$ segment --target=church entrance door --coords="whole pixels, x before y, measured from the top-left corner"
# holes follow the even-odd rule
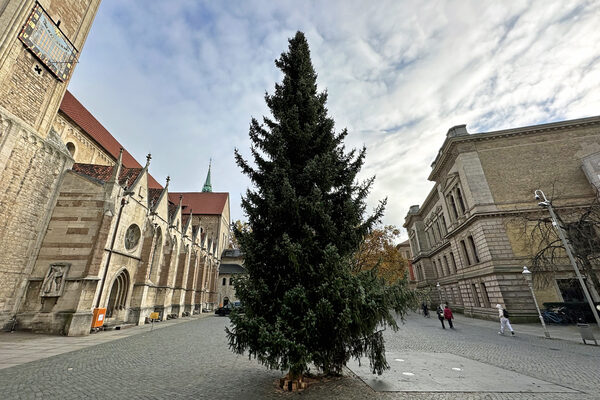
[[[106,316],[108,318],[112,318],[116,320],[125,320],[126,314],[126,304],[130,282],[128,271],[123,270],[116,277],[113,282],[110,292]]]

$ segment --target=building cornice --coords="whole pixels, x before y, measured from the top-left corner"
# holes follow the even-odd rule
[[[485,141],[503,138],[554,132],[560,130],[579,128],[589,126],[600,125],[600,116],[591,117],[550,123],[502,130],[464,135],[451,137],[447,137],[440,149],[436,158],[431,166],[432,170],[427,180],[434,181],[439,172],[452,159],[451,155],[457,155],[458,153],[452,154],[451,150],[460,143]]]

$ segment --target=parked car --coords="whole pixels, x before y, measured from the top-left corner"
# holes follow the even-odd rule
[[[230,303],[215,310],[215,314],[221,316],[225,316],[230,314],[234,309],[239,313],[243,313],[243,309],[242,305],[240,301],[236,301],[232,303]]]
[[[237,313],[242,314],[244,313],[244,309],[242,303],[239,301],[235,301],[233,304],[233,308],[236,309]]]
[[[229,315],[234,307],[231,303],[228,303],[227,305],[220,307],[215,310],[215,314],[220,316],[224,316]]]

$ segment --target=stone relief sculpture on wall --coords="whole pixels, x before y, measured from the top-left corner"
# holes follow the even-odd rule
[[[70,264],[64,263],[55,263],[51,264],[42,284],[40,296],[45,297],[57,297],[61,296],[64,289],[65,284],[65,280]]]

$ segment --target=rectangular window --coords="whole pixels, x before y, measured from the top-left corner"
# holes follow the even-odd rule
[[[473,237],[472,236],[468,236],[468,240],[473,254],[475,263],[479,263],[480,261],[478,254]]]
[[[464,240],[461,240],[460,242],[463,254],[464,259],[465,257],[466,263],[469,267],[471,264],[471,262],[467,248]]]
[[[437,265],[436,264],[435,260],[431,261],[433,262],[433,266],[434,270],[436,273],[437,277],[441,277],[442,276],[439,270]]]
[[[459,205],[461,209],[461,214],[464,214],[466,211],[466,209],[462,194],[460,188],[456,187],[456,192],[458,200]]]
[[[455,201],[453,196],[449,194],[448,198],[455,221],[458,218],[458,214]]]
[[[485,307],[489,308],[490,306],[490,301],[489,297],[485,283],[481,282],[480,285],[482,293],[482,295],[485,305]]]
[[[473,299],[473,303],[475,307],[479,307],[481,306],[480,302],[477,288],[476,284],[472,284],[471,286]]]
[[[433,223],[430,227],[430,231],[432,232],[433,240],[434,238],[434,243],[437,243],[439,240],[439,232],[436,232],[434,224]]]
[[[440,217],[442,228],[443,233],[444,235],[447,234],[447,227],[444,215],[442,214],[441,213]]]
[[[441,241],[443,237],[443,234],[440,228],[439,221],[436,217],[436,220],[434,222],[434,226],[439,237]]]
[[[443,258],[443,262],[444,268],[446,272],[446,275],[450,275],[451,273],[448,263],[447,257],[444,254]],[[442,262],[441,259],[440,262]]]
[[[453,273],[455,273],[457,272],[457,268],[453,252],[451,252],[449,253],[452,265]]]
[[[579,282],[577,279],[571,278],[573,279],[557,279],[556,282],[564,302],[585,302],[583,291]]]
[[[595,253],[600,246],[600,238],[599,238],[593,223],[585,220],[581,220],[577,222],[564,224],[566,231],[572,246],[576,252],[582,255],[588,255],[592,253]]]
[[[418,254],[419,252],[415,238],[415,236],[412,236],[410,239],[410,241],[413,255],[414,254]]]
[[[426,231],[426,235],[428,243],[428,247],[430,248],[433,247],[434,242],[432,237],[431,236],[431,232],[428,228]]]

